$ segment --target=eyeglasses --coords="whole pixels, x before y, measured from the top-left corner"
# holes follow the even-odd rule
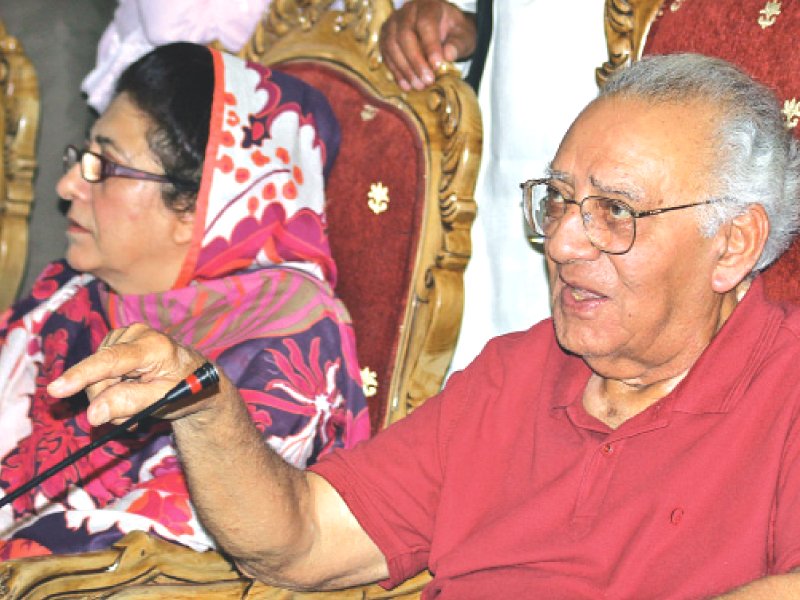
[[[63,159],[64,172],[67,173],[75,164],[79,164],[81,175],[86,182],[93,183],[99,183],[110,177],[119,177],[131,179],[153,181],[173,184],[185,188],[196,190],[198,186],[195,182],[175,178],[162,174],[151,173],[116,163],[101,155],[85,149],[79,149],[72,145],[68,145],[64,150]]]
[[[598,196],[589,196],[580,201],[565,198],[562,192],[555,187],[551,179],[533,179],[520,184],[523,194],[523,208],[526,221],[537,237],[542,238],[552,237],[558,227],[570,204],[578,206],[586,235],[593,246],[604,253],[615,255],[625,254],[631,249],[636,237],[636,219],[660,214],[671,211],[709,204],[718,201],[714,199],[688,204],[642,211],[637,211],[624,201]]]

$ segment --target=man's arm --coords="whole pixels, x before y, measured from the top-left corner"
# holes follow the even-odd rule
[[[476,28],[474,15],[464,12],[446,0],[410,0],[390,16],[382,27],[380,42],[383,60],[402,89],[407,90],[412,88],[420,90],[434,82],[434,71],[444,62],[468,58],[476,48]]]
[[[720,600],[795,600],[800,597],[800,572],[795,571],[791,573],[771,576],[756,580],[742,587],[717,597]]]
[[[170,409],[162,417],[172,419],[176,442],[194,503],[205,526],[245,573],[272,584],[303,589],[327,589],[375,581],[387,577],[388,569],[382,554],[361,527],[337,492],[321,477],[291,467],[265,443],[252,422],[240,395],[222,372],[218,391]],[[136,325],[112,332],[97,353],[73,367],[48,387],[55,397],[66,397],[86,387],[91,400],[87,415],[92,425],[122,421],[155,401],[205,361],[202,356],[144,325]]]

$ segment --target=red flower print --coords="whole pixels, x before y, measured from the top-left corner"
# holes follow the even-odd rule
[[[28,557],[38,556],[42,556],[51,554],[50,550],[34,541],[25,539],[14,539],[6,541],[0,541],[0,562]]]
[[[50,335],[46,336],[44,340],[44,364],[49,365],[57,359],[66,356],[68,349],[68,334],[65,329],[58,329]]]
[[[53,279],[63,272],[64,266],[62,263],[56,262],[48,265],[36,280],[32,289],[32,296],[39,300],[47,298],[53,294],[59,286]]]
[[[41,280],[32,288],[32,296],[38,300],[43,300],[49,298],[59,287],[56,281],[49,280]]]
[[[20,442],[15,450],[4,460],[0,474],[0,481],[7,485],[7,489],[14,489],[36,475],[46,470],[90,442],[89,429],[83,412],[75,418],[58,420],[43,418],[34,424],[34,433]],[[46,480],[39,486],[38,491],[51,500],[60,500],[70,486],[80,484],[100,507],[122,496],[131,489],[132,483],[127,473],[131,470],[130,460],[125,459],[140,443],[127,445],[118,441],[112,441]],[[34,491],[13,501],[16,516],[24,515],[33,509]]]
[[[68,320],[77,322],[81,322],[85,320],[91,311],[91,302],[89,298],[89,293],[86,287],[82,287],[77,292],[71,301],[64,303],[60,310]]]
[[[178,496],[173,494],[163,495],[156,491],[147,490],[129,506],[128,512],[145,516],[161,524],[177,535],[193,533],[193,528],[187,525],[193,515],[188,500],[188,493],[184,496]]]

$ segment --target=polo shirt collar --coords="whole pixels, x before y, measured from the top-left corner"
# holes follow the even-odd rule
[[[756,371],[764,359],[782,321],[783,311],[766,299],[762,276],[757,276],[745,295],[687,375],[665,399],[671,398],[672,410],[694,414],[725,413],[731,410],[746,389]],[[572,355],[559,374],[559,393],[552,396],[551,403],[552,408],[564,408],[580,400],[591,371],[580,357]]]
[[[693,414],[728,413],[742,396],[765,359],[785,315],[780,307],[766,300],[763,277],[757,276],[745,295],[687,375],[671,393],[675,401],[674,410]]]

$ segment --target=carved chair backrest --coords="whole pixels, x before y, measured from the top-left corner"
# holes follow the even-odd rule
[[[782,104],[787,126],[800,139],[800,72],[797,65],[800,60],[800,45],[797,41],[797,33],[800,29],[800,2],[772,0],[606,0],[606,30],[610,60],[597,70],[598,83],[602,83],[612,73],[644,55],[677,52],[694,52],[723,58],[737,65],[753,77],[773,90]],[[783,256],[763,273],[768,295],[775,299],[786,299],[800,302],[800,241],[796,240]]]
[[[34,194],[33,181],[36,164],[35,152],[39,114],[39,91],[35,70],[18,40],[7,33],[4,24],[0,20],[0,139],[2,143],[0,147],[0,310],[7,308],[15,298],[24,273],[28,249],[28,221]]]
[[[314,85],[327,94],[342,128],[342,145],[327,186],[329,236],[339,272],[337,291],[351,311],[370,407],[374,430],[401,418],[439,390],[451,358],[460,325],[463,302],[462,274],[470,254],[469,230],[475,214],[473,195],[481,146],[481,123],[476,97],[453,68],[439,76],[435,85],[423,92],[402,93],[380,60],[378,46],[379,26],[392,10],[389,0],[349,2],[346,11],[324,11],[327,2],[303,2],[276,0],[244,53],[247,58],[278,67]]]

